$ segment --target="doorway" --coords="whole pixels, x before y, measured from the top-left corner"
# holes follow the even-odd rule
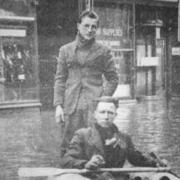
[[[166,23],[164,19],[164,7],[160,7],[144,5],[136,5],[136,59],[137,65],[136,88],[136,97],[147,96],[159,96],[164,95],[166,86],[166,76],[165,72],[166,58],[166,38],[165,31]]]

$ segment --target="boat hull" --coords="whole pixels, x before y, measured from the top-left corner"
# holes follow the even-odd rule
[[[157,173],[129,173],[129,177],[128,180],[180,180],[180,178],[179,178],[173,174],[172,174],[168,172],[161,172]],[[62,174],[58,176],[54,176],[48,177],[48,180],[90,180],[90,179],[86,177],[79,174],[75,174],[71,173],[73,174]],[[123,178],[119,176],[119,177],[113,179],[117,180],[116,179],[120,180],[124,180]],[[112,179],[107,179],[109,178],[105,179],[107,178],[103,179],[104,180],[114,180]],[[127,180],[127,178],[124,179]]]

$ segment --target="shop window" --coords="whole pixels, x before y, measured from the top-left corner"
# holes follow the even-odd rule
[[[37,3],[37,1],[35,0],[0,0],[1,7],[0,8],[0,15],[3,16],[32,16],[34,12],[33,8]]]
[[[37,56],[36,49],[34,25],[34,21],[30,22],[9,22],[5,21],[1,22],[0,31],[0,102],[2,102],[32,100],[38,99],[38,83],[37,85],[38,80],[37,71],[38,71],[37,64]]]
[[[121,4],[117,3],[110,3],[99,2],[95,3],[95,10],[99,16],[100,18],[100,28],[98,29],[97,36],[97,40],[110,48],[111,48],[113,57],[115,63],[119,78],[119,84],[124,85],[122,84],[131,85],[131,80],[132,76],[131,69],[133,65],[133,56],[134,52],[133,43],[133,35],[134,37],[133,28],[133,8],[132,4],[128,4],[124,3]]]

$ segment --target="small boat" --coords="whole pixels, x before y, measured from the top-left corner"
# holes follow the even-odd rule
[[[117,175],[118,173],[120,177],[123,173],[124,174],[128,175],[126,179],[127,180],[180,180],[180,178],[176,174],[172,173],[172,168],[164,167],[151,168],[147,167],[141,167],[121,168],[101,168],[97,170],[77,169],[64,169],[45,167],[41,167],[43,168],[20,168],[18,172],[19,177],[46,177],[46,179],[51,180],[90,180],[86,175],[86,174],[95,173],[99,173],[110,172],[111,174],[115,173]]]
[[[170,173],[166,172],[153,173],[147,172],[149,173],[130,173],[129,176],[129,180],[175,180],[180,180],[180,178],[179,178],[176,176]],[[63,175],[53,176],[48,177],[48,180],[90,180],[90,179],[86,177],[79,174],[61,174]],[[124,179],[122,178],[117,178],[118,180],[120,179]],[[128,179],[125,178],[125,180],[128,180]],[[107,180],[109,180],[108,177]],[[116,179],[115,177],[114,179]]]
[[[132,175],[130,179],[133,180],[180,180],[180,178],[177,176],[169,172],[158,172],[152,173],[148,172],[150,173],[136,173]]]

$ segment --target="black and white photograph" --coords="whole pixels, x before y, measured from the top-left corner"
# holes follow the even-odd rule
[[[0,180],[180,180],[180,45],[180,0],[0,0]]]

